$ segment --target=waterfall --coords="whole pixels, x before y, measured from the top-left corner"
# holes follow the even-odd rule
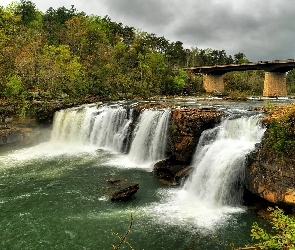
[[[210,130],[204,131],[200,139],[192,164],[195,169],[191,177],[184,187],[187,192],[190,199],[196,199],[214,206],[238,204],[241,200],[245,159],[247,154],[254,150],[255,144],[260,142],[265,130],[261,127],[257,116],[245,117],[235,119],[227,119],[223,121],[221,125]]]
[[[129,160],[134,163],[141,164],[154,162],[165,158],[165,154],[167,142],[167,131],[169,122],[170,114],[170,109],[158,110],[152,110],[148,109],[141,112],[138,124],[135,130],[134,138],[132,142],[130,151],[129,156]]]
[[[51,138],[51,143],[63,143],[68,145],[85,146],[91,145],[100,148],[123,153],[127,153],[129,139],[131,131],[132,115],[132,109],[121,105],[103,106],[98,107],[95,105],[80,106],[82,107],[61,110],[55,113],[53,127]],[[165,158],[165,154],[167,141],[167,132],[170,115],[170,109],[158,110],[147,109],[141,112],[138,123],[135,129],[128,156],[129,161],[139,165],[153,162]]]
[[[61,142],[69,144],[88,145],[94,145],[98,147],[113,150],[119,152],[124,152],[125,148],[125,142],[127,138],[132,117],[129,110],[119,105],[112,106],[103,106],[99,107],[95,106],[83,106],[76,108],[61,110],[55,113],[53,126],[53,130],[51,136],[51,142]]]
[[[128,113],[126,109],[120,106],[115,108],[108,107],[104,107],[98,115],[94,119],[94,123],[93,128],[90,135],[90,141],[91,143],[100,147],[113,149],[119,152],[123,152],[124,142],[127,137],[129,129],[129,126],[132,120],[129,118],[128,120]]]
[[[260,142],[264,133],[265,129],[260,126],[259,117],[253,116],[234,119],[226,119],[217,127],[203,132],[199,141],[192,163],[194,170],[190,177],[186,182],[183,187],[162,190],[158,193],[162,198],[161,202],[146,208],[147,212],[160,223],[166,223],[177,226],[182,225],[186,228],[190,226],[202,228],[202,232],[214,230],[225,223],[229,222],[232,214],[244,211],[240,205],[241,201],[244,172],[244,168],[246,155],[255,149],[255,144]]]

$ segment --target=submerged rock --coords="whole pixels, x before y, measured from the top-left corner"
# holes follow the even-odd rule
[[[139,187],[139,183],[137,183],[122,189],[121,189],[110,194],[110,198],[112,201],[125,200],[129,199],[138,191]]]
[[[126,180],[124,180],[113,178],[111,178],[107,180],[108,183],[116,185],[121,185],[126,183]]]

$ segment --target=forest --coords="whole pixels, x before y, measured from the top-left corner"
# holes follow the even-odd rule
[[[197,66],[248,62],[244,53],[240,52],[234,55],[229,55],[223,50],[191,48],[184,48],[181,41],[171,42],[163,37],[112,21],[109,16],[101,17],[80,12],[72,5],[70,9],[62,7],[56,9],[50,8],[44,13],[38,10],[35,4],[30,1],[22,0],[18,2],[13,2],[7,6],[0,6],[0,98],[12,102],[25,103],[33,99],[42,101],[51,100],[76,101],[91,97],[95,97],[101,100],[114,100],[138,98],[147,98],[153,96],[194,95],[203,94],[202,76],[191,74],[182,69]],[[262,95],[264,73],[260,71],[250,71],[248,72],[230,72],[225,75],[225,94],[232,95],[242,94],[249,95]],[[295,75],[295,71],[291,71],[287,76],[289,93],[293,90]]]

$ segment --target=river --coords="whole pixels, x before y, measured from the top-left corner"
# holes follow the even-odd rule
[[[260,126],[259,121],[247,107],[234,106],[225,110],[234,114],[231,119],[224,120],[219,127],[204,132],[202,136],[192,163],[194,172],[183,186],[167,187],[154,178],[152,172],[153,163],[165,157],[166,139],[170,113],[169,109],[142,111],[129,147],[126,147],[126,140],[132,119],[132,104],[93,105],[95,104],[56,112],[50,140],[35,146],[20,149],[4,147],[0,148],[0,190],[0,228],[1,234],[0,249],[112,249],[112,244],[117,245],[120,240],[112,232],[123,235],[129,227],[132,213],[133,222],[131,231],[126,239],[134,249],[160,250],[166,249],[230,249],[227,245],[211,239],[215,236],[222,242],[234,243],[237,247],[251,242],[250,233],[251,225],[255,221],[265,224],[267,223],[253,214],[242,204],[240,187],[243,180],[243,170],[245,157],[261,139],[264,129]],[[108,195],[115,187],[107,181],[113,178],[122,180],[127,184],[140,183],[140,188],[132,199],[122,202],[113,202],[108,199]],[[123,244],[121,249],[130,249],[129,245]]]

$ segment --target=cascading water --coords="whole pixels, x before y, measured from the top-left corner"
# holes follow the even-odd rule
[[[157,161],[165,158],[165,153],[167,142],[167,132],[170,115],[170,109],[166,109],[162,110],[143,110],[140,116],[139,122],[135,130],[135,135],[133,140],[128,158],[132,162],[139,164],[149,163]]]
[[[260,142],[265,130],[260,125],[259,118],[255,116],[232,119],[226,119],[217,127],[203,132],[196,150],[192,164],[194,171],[183,187],[175,190],[171,190],[163,194],[164,199],[164,203],[158,204],[152,208],[152,213],[159,214],[159,221],[164,222],[170,221],[170,223],[181,224],[185,221],[185,224],[190,223],[206,228],[215,227],[228,217],[233,212],[240,211],[239,205],[241,200],[243,180],[244,167],[246,155],[255,149],[255,144]],[[172,216],[173,218],[167,219]]]
[[[194,164],[195,171],[185,185],[177,188],[164,186],[151,175],[141,170],[149,164],[141,165],[138,169],[121,168],[121,162],[113,167],[106,164],[119,156],[129,158],[141,153],[147,163],[164,156],[167,130],[170,110],[150,110],[142,111],[137,127],[134,131],[130,155],[114,154],[96,149],[106,148],[112,151],[122,150],[122,146],[130,135],[132,113],[126,105],[119,104],[110,106],[89,105],[56,112],[51,140],[32,147],[11,151],[2,146],[0,153],[0,174],[1,178],[0,207],[0,229],[3,236],[0,241],[1,249],[75,249],[79,248],[96,249],[108,249],[111,244],[118,244],[109,231],[109,224],[117,231],[124,231],[132,210],[137,222],[137,229],[131,234],[130,242],[135,249],[190,249],[197,238],[202,240],[197,242],[199,249],[221,249],[218,243],[198,236],[205,234],[212,235],[212,231],[207,229],[213,229],[218,238],[241,246],[249,243],[249,229],[257,217],[251,215],[242,208],[233,205],[236,198],[231,201],[232,191],[223,196],[224,191],[216,192],[223,187],[235,188],[238,181],[229,186],[225,177],[236,169],[240,171],[231,178],[242,179],[243,157],[254,148],[254,144],[260,141],[263,130],[260,126],[257,118],[242,118],[235,120],[226,120],[217,128],[204,132],[197,149]],[[106,198],[110,186],[117,187],[105,181],[113,177],[130,183],[140,182],[140,189],[133,200],[120,203],[111,202]],[[229,143],[214,145],[228,139]],[[214,175],[222,165],[221,174]],[[233,160],[240,154],[241,160]],[[204,173],[205,168],[212,174]],[[223,166],[222,162],[232,162]],[[234,155],[228,155],[235,149]],[[198,180],[198,174],[203,177]]]
[[[94,145],[100,148],[104,148],[120,152],[124,152],[124,143],[127,137],[132,116],[127,109],[121,106],[103,106],[98,108],[95,106],[85,106],[77,108],[62,110],[55,113],[53,128],[51,138],[51,142],[64,142],[69,144],[90,145]]]
[[[246,155],[254,149],[256,143],[259,143],[264,133],[264,129],[259,124],[259,119],[254,116],[250,117],[244,117],[236,119],[226,119],[221,125],[214,129],[208,130],[203,133],[196,151],[193,163],[195,170],[189,181],[186,184],[184,188],[188,192],[189,196],[194,197],[199,200],[214,206],[223,205],[239,204],[241,200],[244,168],[245,160]]]
[[[129,126],[131,122],[131,118],[128,119],[128,116],[132,118],[132,115],[128,115],[128,113],[126,109],[120,106],[115,109],[109,107],[105,107],[94,119],[93,129],[90,134],[90,142],[101,147],[109,148],[114,149],[119,152],[123,152],[124,141],[127,137]]]
[[[90,145],[100,148],[123,153],[127,153],[130,130],[130,126],[132,122],[132,110],[120,105],[97,107],[93,106],[84,106],[77,108],[63,110],[56,112],[54,119],[53,129],[51,137],[51,143],[65,143],[69,145],[87,146]],[[138,123],[134,131],[133,139],[131,142],[130,151],[128,155],[128,164],[131,162],[137,165],[148,164],[165,158],[168,125],[170,117],[170,109],[158,110],[147,109],[141,112]]]

